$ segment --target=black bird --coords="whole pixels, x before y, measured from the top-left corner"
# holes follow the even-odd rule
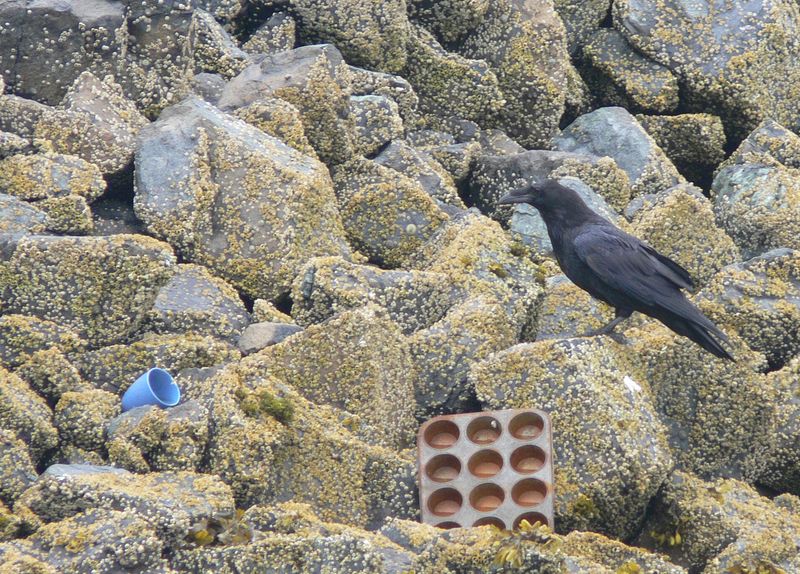
[[[657,319],[673,331],[692,340],[717,357],[734,360],[718,341],[729,344],[728,337],[683,296],[681,289],[692,289],[693,283],[687,270],[630,234],[624,232],[586,206],[577,193],[551,179],[514,190],[500,199],[499,204],[528,203],[537,209],[545,222],[558,264],[567,277],[580,288],[615,308],[615,318],[605,326],[588,335],[610,334],[619,323],[637,311]]]

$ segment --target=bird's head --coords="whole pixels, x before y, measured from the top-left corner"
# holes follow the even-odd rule
[[[503,205],[526,203],[531,205],[539,209],[557,205],[565,198],[565,193],[571,197],[575,193],[553,180],[546,180],[538,182],[531,183],[512,191],[499,199],[498,204]]]

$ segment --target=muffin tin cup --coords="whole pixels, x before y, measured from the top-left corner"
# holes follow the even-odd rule
[[[471,527],[489,524],[508,529],[517,528],[521,520],[542,521],[553,527],[552,430],[549,415],[536,409],[511,409],[505,410],[442,416],[429,420],[421,426],[418,435],[418,474],[422,522],[443,528]]]

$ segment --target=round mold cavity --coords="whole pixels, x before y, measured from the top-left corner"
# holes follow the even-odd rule
[[[483,416],[477,418],[470,422],[467,428],[467,435],[470,441],[477,444],[490,444],[498,439],[502,431],[500,424],[496,419],[490,416]]]
[[[517,482],[512,489],[512,499],[519,505],[529,507],[538,505],[547,497],[547,487],[545,483],[540,480],[533,478],[528,478]]]
[[[457,442],[460,435],[459,427],[453,422],[449,420],[439,420],[429,425],[424,432],[424,439],[427,444],[434,448],[439,449],[449,448]]]
[[[440,454],[432,458],[427,464],[425,468],[425,472],[430,479],[436,482],[447,482],[456,478],[461,473],[461,461],[456,457],[449,454]]]
[[[509,425],[509,431],[514,437],[520,440],[530,440],[534,439],[540,435],[544,428],[544,421],[541,416],[533,412],[525,412],[517,415],[512,419]]]
[[[474,454],[469,460],[468,467],[471,474],[480,478],[488,478],[494,476],[499,473],[503,466],[503,458],[497,451],[491,450],[483,450]]]
[[[476,521],[472,526],[476,527],[488,525],[494,526],[502,530],[506,529],[505,523],[500,519],[496,517],[483,517]]]
[[[529,524],[534,525],[538,522],[543,525],[549,525],[547,519],[543,514],[535,512],[528,512],[519,516],[515,519],[513,529],[519,529],[520,523],[525,519]]]
[[[463,497],[456,489],[450,488],[442,488],[432,493],[428,500],[428,508],[434,515],[444,517],[453,515],[459,511],[463,502]]]
[[[485,483],[476,487],[470,494],[470,504],[477,510],[483,512],[490,512],[498,508],[503,502],[505,498],[505,493],[503,489],[496,484],[490,483]]]
[[[442,529],[448,529],[461,528],[461,525],[459,523],[452,521],[447,521],[436,524],[436,527]]]
[[[510,457],[510,462],[513,469],[520,474],[530,474],[538,471],[545,465],[546,459],[546,454],[541,448],[531,445],[525,445],[514,450]]]

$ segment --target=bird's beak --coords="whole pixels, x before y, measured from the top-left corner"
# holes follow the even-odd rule
[[[525,187],[523,188],[519,188],[512,191],[499,199],[498,204],[501,205],[523,203],[528,203],[532,198],[530,187]]]

